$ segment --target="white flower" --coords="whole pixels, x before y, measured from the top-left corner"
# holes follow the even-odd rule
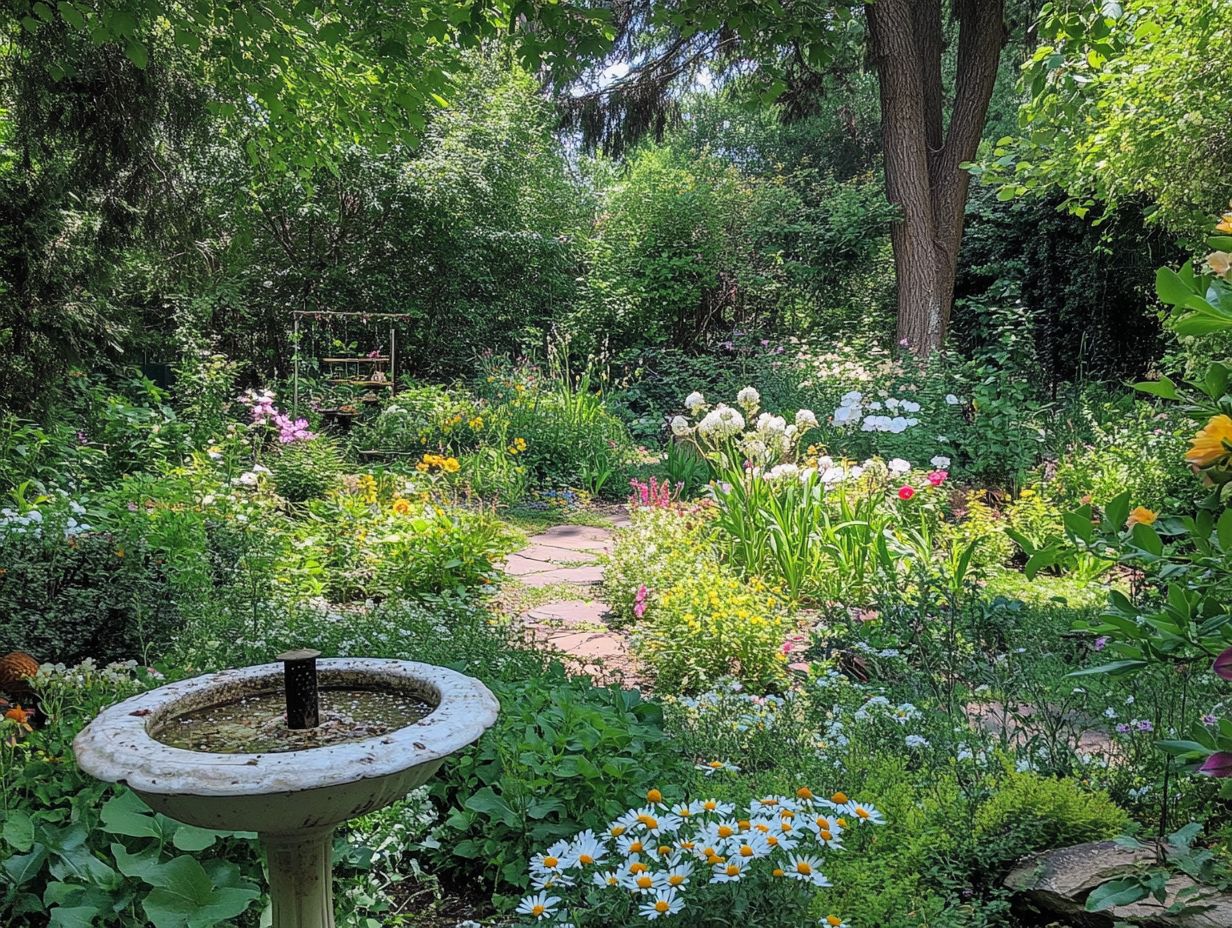
[[[795,478],[799,473],[799,469],[797,465],[790,463],[785,463],[773,467],[766,475],[766,479],[771,480],[776,480],[786,478]]]
[[[792,855],[784,869],[787,877],[810,883],[817,887],[826,887],[831,885],[820,869],[822,865],[820,859],[814,856],[798,855]]]
[[[932,464],[934,468],[941,470],[948,469],[951,463],[951,459],[943,455],[938,455],[930,459],[930,464]]]
[[[818,421],[815,414],[810,409],[801,409],[797,411],[795,418],[795,424],[797,428],[801,432],[818,427]]]
[[[873,806],[852,801],[847,806],[846,811],[860,823],[879,824],[884,824],[885,820],[881,813],[876,810]]]
[[[707,405],[703,396],[700,392],[694,391],[687,396],[685,400],[685,407],[691,412],[695,414]]]
[[[671,432],[678,437],[683,437],[689,433],[689,424],[687,419],[683,416],[677,415],[671,421]]]
[[[945,396],[945,400],[946,404],[951,405],[958,405],[960,402],[959,398],[955,395],[951,393]]]
[[[753,386],[747,386],[738,392],[737,397],[737,402],[751,414],[758,406],[760,402],[760,394]]]
[[[853,419],[858,419],[860,414],[859,407],[840,406],[836,408],[833,414],[833,420],[836,425],[842,425],[847,423]]]
[[[787,425],[784,418],[767,413],[762,413],[758,418],[756,422],[756,430],[761,433],[772,435],[779,435],[785,432]]]
[[[715,866],[710,883],[725,883],[738,882],[744,877],[745,862],[742,858],[733,857],[726,862]]]
[[[900,404],[903,411],[912,413],[920,411],[921,407],[919,403],[907,400],[903,400]]]
[[[901,458],[894,458],[889,461],[887,466],[891,475],[900,475],[908,473],[911,469],[910,463]]]
[[[673,915],[681,911],[685,903],[674,888],[667,888],[658,892],[652,901],[642,904],[639,908],[639,914],[648,920],[653,920],[663,916]]]
[[[554,914],[555,907],[559,905],[560,901],[558,897],[549,896],[546,892],[540,892],[522,899],[516,910],[518,914],[527,915],[537,920],[541,920],[549,917]]]
[[[915,734],[906,736],[905,741],[906,746],[911,749],[922,748],[926,748],[930,745],[928,741],[925,737]]]
[[[575,866],[590,866],[605,857],[608,852],[606,847],[597,837],[592,830],[588,829],[578,834],[570,845],[568,856]]]
[[[721,772],[739,772],[740,768],[728,761],[721,761],[717,759],[695,765],[696,769],[703,771],[708,776]]]

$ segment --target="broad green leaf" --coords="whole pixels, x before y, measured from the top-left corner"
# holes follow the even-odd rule
[[[1176,385],[1171,379],[1162,375],[1157,381],[1142,381],[1134,384],[1134,390],[1174,401],[1180,398]]]
[[[163,833],[152,811],[135,793],[126,790],[105,803],[100,813],[102,830],[108,833],[134,837],[162,838]]]
[[[1145,660],[1120,660],[1096,667],[1086,668],[1066,674],[1070,677],[1106,674],[1115,676],[1132,672],[1147,666],[1149,662]]]
[[[1117,906],[1127,905],[1145,898],[1149,892],[1149,888],[1136,878],[1126,877],[1108,881],[1097,887],[1088,895],[1084,909],[1089,912],[1097,912]]]
[[[1169,268],[1164,267],[1158,270],[1156,276],[1156,291],[1161,301],[1169,305],[1180,306],[1194,293],[1176,272]]]
[[[34,845],[34,824],[28,813],[20,809],[15,809],[6,816],[0,836],[15,850],[22,853],[28,852]]]

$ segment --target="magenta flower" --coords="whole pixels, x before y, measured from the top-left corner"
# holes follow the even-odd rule
[[[648,588],[643,584],[641,584],[635,596],[633,612],[638,619],[643,617],[647,607],[647,600],[649,592]]]
[[[904,501],[910,500],[915,494],[915,489],[909,485],[904,485],[898,489],[897,496]]]
[[[1198,769],[1199,773],[1219,778],[1225,778],[1232,777],[1232,752],[1221,751],[1211,754]]]
[[[936,487],[942,485],[948,477],[948,472],[944,470],[936,470],[928,473],[927,475],[927,479],[932,486]]]
[[[1108,636],[1100,636],[1095,639],[1093,646],[1094,650],[1098,651],[1102,651],[1106,646],[1110,640]]]

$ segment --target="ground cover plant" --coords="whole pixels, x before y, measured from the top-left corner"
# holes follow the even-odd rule
[[[416,791],[338,828],[332,847],[340,928],[732,928],[999,928],[1232,922],[1232,588],[1232,212],[1227,211],[1226,14],[1207,0],[1102,3],[840,1],[807,11],[675,1],[640,4],[173,4],[14,3],[5,11],[0,127],[0,517],[0,924],[8,928],[260,928],[272,922],[266,853],[256,835],[185,826],[77,768],[72,739],[103,708],[171,681],[270,661],[287,649],[422,661],[475,676],[500,700],[498,720]],[[1064,897],[1036,885],[1040,872],[1088,854],[1098,875]]]

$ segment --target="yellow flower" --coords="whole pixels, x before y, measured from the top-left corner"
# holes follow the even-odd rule
[[[393,501],[391,507],[392,511],[399,515],[406,515],[410,513],[412,507],[409,501],[405,498],[399,497]]]
[[[1025,488],[1020,491],[1020,498],[1029,498],[1035,496],[1035,491],[1030,488]]]
[[[1127,527],[1131,528],[1137,524],[1150,525],[1157,521],[1158,516],[1156,512],[1146,507],[1139,506],[1130,511],[1127,521]]]
[[[442,460],[440,464],[441,468],[446,472],[451,473],[456,473],[460,468],[459,462],[456,458],[450,457]]]
[[[1204,427],[1191,439],[1190,448],[1184,457],[1188,462],[1200,468],[1208,467],[1226,458],[1230,454],[1229,445],[1232,441],[1232,418],[1222,414],[1211,417]]]
[[[1216,231],[1225,234],[1232,234],[1232,212],[1225,212],[1216,226]]]

